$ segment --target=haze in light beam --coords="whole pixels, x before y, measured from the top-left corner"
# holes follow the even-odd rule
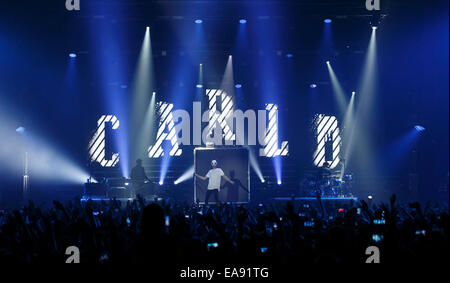
[[[346,160],[347,164],[351,158],[354,151],[358,149],[358,160],[360,168],[364,168],[373,174],[375,169],[370,161],[372,159],[373,149],[371,145],[371,134],[369,124],[376,120],[373,114],[373,106],[374,95],[376,91],[377,70],[376,38],[376,30],[372,30],[371,36],[366,56],[359,87],[358,95],[359,101],[353,121],[354,122],[347,140]]]
[[[346,143],[346,142],[350,136],[353,130],[354,103],[355,97],[355,93],[352,93],[351,98],[346,111],[343,122],[343,127],[342,125],[343,131],[343,143],[345,146],[343,153],[343,160],[345,163],[348,157],[349,147],[349,143]],[[340,176],[341,181],[345,173],[345,168],[341,171]]]
[[[138,59],[134,77],[133,87],[132,89],[133,93],[132,112],[131,135],[133,142],[131,151],[132,153],[132,159],[141,158],[146,155],[146,147],[150,142],[150,137],[152,133],[154,114],[154,96],[153,92],[154,86],[154,76],[150,29],[147,27],[141,47],[140,54]]]
[[[332,86],[335,97],[337,101],[340,112],[343,114],[345,113],[347,107],[346,102],[345,93],[333,69],[330,64],[326,64],[328,69]]]
[[[193,165],[187,169],[183,174],[174,181],[175,186],[176,185],[183,182],[193,178],[194,170],[194,165]]]
[[[247,147],[247,148],[249,152],[249,157],[250,167],[253,169],[260,180],[262,182],[264,182],[264,178],[258,162],[256,157],[253,151],[250,147]]]
[[[234,87],[235,85],[234,81],[233,66],[232,57],[231,54],[228,58],[227,64],[224,73],[221,83],[220,88],[221,89],[226,91],[228,95],[230,95],[233,99],[234,100],[235,95],[235,91]]]

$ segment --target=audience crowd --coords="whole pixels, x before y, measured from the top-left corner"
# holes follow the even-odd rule
[[[75,201],[64,204],[56,201],[46,207],[38,206],[31,201],[20,209],[0,212],[0,263],[64,263],[68,257],[65,253],[68,246],[79,247],[81,263],[151,263],[155,266],[212,263],[257,264],[350,263],[365,263],[367,246],[379,247],[382,263],[434,262],[445,258],[448,251],[448,207],[435,204],[422,205],[418,203],[398,204],[394,194],[388,204],[375,204],[368,201],[326,202],[318,198],[311,202],[294,201],[240,205],[225,203],[207,206],[174,202],[169,200],[149,202],[139,197],[135,201],[122,202],[114,200],[96,202],[89,200],[85,202]]]

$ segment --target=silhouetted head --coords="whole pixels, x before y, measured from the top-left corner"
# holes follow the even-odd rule
[[[143,209],[141,224],[141,228],[142,230],[145,234],[150,233],[156,233],[161,232],[164,227],[165,223],[164,214],[163,210],[160,205],[159,206],[157,203],[153,203],[148,205]]]
[[[235,177],[235,171],[233,170],[232,169],[229,173],[230,177],[233,178]]]
[[[136,161],[136,165],[138,166],[142,166],[142,160],[141,159],[137,159]]]

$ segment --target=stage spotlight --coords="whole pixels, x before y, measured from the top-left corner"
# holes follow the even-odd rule
[[[48,184],[57,183],[62,185],[67,184],[71,184],[82,185],[90,176],[83,166],[71,159],[58,145],[54,143],[54,138],[38,136],[35,129],[30,131],[22,125],[16,125],[17,121],[24,118],[7,109],[13,109],[0,95],[0,135],[2,138],[0,142],[0,167],[4,175],[17,176],[22,175],[27,182],[32,179],[37,181],[41,184]],[[17,134],[12,134],[11,131],[16,131]]]
[[[233,69],[233,60],[232,55],[229,55],[220,85],[220,89],[222,90],[226,90],[225,93],[231,97],[234,97],[236,92],[235,87],[236,89],[236,85],[234,80]],[[235,103],[231,98],[230,102],[227,107],[227,111],[231,109]],[[225,135],[227,141],[230,137],[229,135]],[[223,113],[224,117],[228,115],[229,114]],[[232,87],[235,86],[234,88]]]
[[[293,54],[289,53],[287,54],[286,55],[287,58],[292,58],[293,56]]]
[[[325,21],[323,22],[328,24],[332,22],[332,20],[328,18],[324,20]]]
[[[342,125],[343,130],[344,129],[342,138],[347,141],[348,140],[349,140],[352,135],[353,128],[354,122],[354,109],[355,91],[353,91],[349,102],[345,113]],[[350,150],[349,143],[344,146],[346,147],[342,153],[341,153],[344,158],[342,159],[347,160],[348,154]],[[344,166],[341,170],[340,177],[341,181],[345,173],[345,164]]]
[[[197,84],[196,87],[199,88],[203,88],[203,85],[201,84]]]
[[[235,88],[239,88],[238,89],[242,87],[242,85],[241,84],[237,84],[236,83]]]
[[[346,111],[347,107],[347,104],[345,92],[340,82],[329,61],[327,61],[327,65],[326,65],[329,72],[330,79],[334,95],[340,111],[343,116]]]
[[[70,53],[69,56],[71,58],[75,58],[78,56],[74,53]]]
[[[180,183],[193,178],[194,170],[194,166],[192,165],[191,167],[186,170],[183,174],[174,181],[175,186],[176,185]]]
[[[245,19],[241,19],[240,18],[239,23],[244,24],[248,21]]]
[[[326,61],[326,64],[330,64],[330,61]]]
[[[262,178],[261,183],[265,183],[265,179],[263,179]]]
[[[146,28],[147,32],[150,28],[148,25]]]
[[[249,160],[251,168],[252,168],[262,183],[266,182],[265,181],[260,167],[257,159],[256,155],[252,149],[247,146],[247,148],[249,151]]]
[[[371,14],[371,18],[369,23],[373,30],[376,30],[379,25],[381,24],[381,18],[382,18],[381,14],[378,12]]]
[[[134,77],[130,88],[132,92],[132,107],[130,129],[132,143],[129,149],[130,155],[129,159],[134,160],[141,156],[148,149],[147,139],[153,135],[155,115],[155,94],[153,93],[155,86],[154,69],[152,51],[151,35],[148,26],[143,38],[137,64],[134,71]]]
[[[197,24],[201,24],[202,22],[202,20],[200,19],[196,19],[194,22]]]
[[[423,127],[418,125],[408,130],[397,138],[387,147],[383,151],[383,153],[380,157],[380,163],[385,164],[382,169],[386,175],[395,175],[401,169],[403,164],[408,160],[408,156],[414,151],[414,147],[416,146],[422,132]]]
[[[159,182],[160,187],[161,186],[165,183],[161,180]]]
[[[355,113],[350,130],[350,133],[346,135],[346,148],[344,152],[346,163],[350,164],[354,152],[357,151],[359,153],[355,159],[355,166],[363,168],[372,174],[378,173],[377,170],[382,170],[368,160],[373,160],[375,154],[373,145],[371,144],[373,140],[372,133],[368,130],[373,120],[375,120],[375,97],[377,93],[378,78],[376,32],[373,28],[365,56],[362,70],[359,81],[358,90],[360,92],[358,105],[356,107]]]
[[[25,128],[21,126],[17,128],[16,127],[16,132],[20,134],[23,134],[25,132]]]
[[[129,186],[129,183],[127,182],[123,184],[126,186]]]
[[[281,160],[281,155],[277,155],[279,156],[274,156],[272,159],[273,166],[275,175],[277,182],[278,185],[281,185],[282,179],[282,175],[283,168]]]
[[[423,126],[417,125],[414,127],[418,132],[421,132],[425,130],[425,128]]]
[[[368,198],[370,200],[372,200],[373,199],[372,195],[369,195]]]
[[[55,145],[42,138],[35,136],[28,136],[28,143],[26,149],[29,154],[29,158],[27,162],[30,170],[30,177],[35,180],[44,181],[48,183],[71,184],[75,184],[79,185],[85,182],[90,176],[88,172],[82,167],[72,160],[61,151],[57,149]],[[19,145],[16,152],[22,149]]]
[[[317,85],[313,83],[313,84],[310,85],[310,88],[315,89],[313,88],[317,88]]]

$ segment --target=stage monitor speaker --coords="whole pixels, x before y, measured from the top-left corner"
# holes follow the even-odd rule
[[[205,176],[211,168],[211,161],[215,159],[218,163],[217,168],[221,168],[228,178],[235,180],[235,185],[232,185],[222,178],[221,185],[221,189],[219,193],[219,202],[246,203],[250,201],[250,184],[249,161],[249,153],[247,148],[215,148],[203,147],[194,149],[194,163],[195,172],[200,175]],[[198,178],[195,178],[194,185],[194,203],[198,199],[200,203],[204,203],[208,184],[208,180],[204,181]],[[212,193],[209,200],[209,203],[215,203],[214,195]]]
[[[131,189],[124,187],[111,187],[108,192],[108,198],[115,198],[119,199],[126,198],[133,198]]]

